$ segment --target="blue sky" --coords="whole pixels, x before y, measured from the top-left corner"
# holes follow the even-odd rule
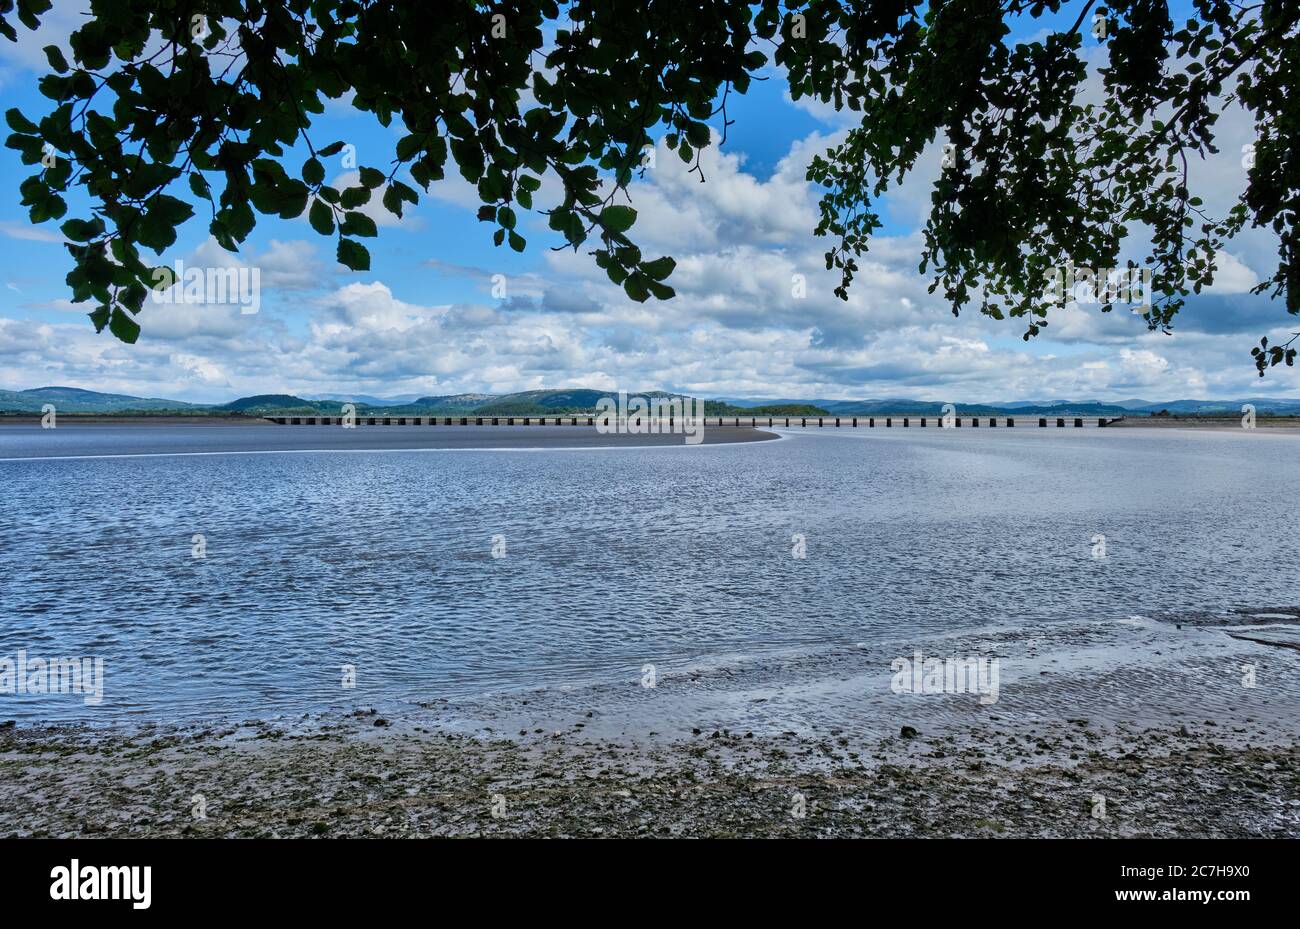
[[[1276,244],[1265,232],[1246,235],[1223,256],[1214,292],[1191,301],[1172,336],[1149,333],[1138,316],[1083,307],[1055,316],[1047,337],[1024,343],[1017,321],[996,322],[969,312],[956,320],[916,273],[919,228],[939,159],[937,146],[923,157],[916,177],[883,204],[886,223],[846,303],[835,298],[821,258],[826,243],[814,237],[815,193],[803,179],[807,161],[851,124],[829,108],[790,101],[779,72],[731,103],[728,142],[704,154],[705,184],[664,151],[629,194],[641,217],[633,231],[646,252],[672,254],[678,261],[673,302],[633,304],[584,255],[550,250],[558,243],[536,214],[520,219],[530,243],[524,255],[491,246],[491,228],[474,220],[476,196],[457,176],[440,183],[400,222],[377,210],[380,238],[370,241],[371,270],[357,275],[335,265],[332,240],[317,236],[305,222],[263,217],[238,257],[228,256],[209,239],[203,219],[192,220],[159,265],[181,260],[189,267],[242,262],[261,273],[261,306],[255,315],[225,305],[146,305],[140,342],[129,347],[93,329],[62,283],[70,263],[54,224],[32,228],[18,202],[17,185],[30,171],[10,149],[1,153],[6,181],[0,204],[0,389],[54,384],[203,401],[256,393],[418,395],[578,386],[618,389],[662,388],[723,396],[855,398],[895,396],[948,401],[1078,398],[1292,396],[1300,394],[1295,370],[1275,370],[1260,382],[1247,354],[1260,335],[1286,338],[1295,326],[1280,305],[1245,293],[1274,264]],[[78,3],[58,0],[40,33],[0,44],[0,93],[32,117],[46,110],[33,85],[45,66],[41,46],[64,43],[79,14]],[[318,146],[337,139],[355,146],[359,163],[385,167],[399,133],[341,104],[331,104],[310,131]],[[1251,140],[1249,121],[1241,114],[1224,114],[1221,156],[1194,169],[1210,206],[1226,209],[1244,182],[1239,148]],[[794,274],[805,275],[807,297],[791,295]],[[504,275],[506,298],[492,294],[492,275]],[[286,159],[295,174],[306,153],[298,150]],[[1025,36],[1043,28],[1041,21],[1016,27]],[[347,174],[338,156],[326,175]]]

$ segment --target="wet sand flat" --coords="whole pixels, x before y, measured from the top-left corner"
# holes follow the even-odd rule
[[[595,427],[563,425],[501,426],[359,426],[351,429],[338,426],[279,426],[269,423],[213,428],[211,424],[172,423],[167,424],[119,423],[112,428],[81,423],[61,424],[54,429],[42,430],[38,424],[14,425],[0,431],[0,460],[20,458],[130,457],[166,455],[247,454],[328,451],[352,452],[383,451],[637,448],[651,446],[687,446],[682,434],[601,434]],[[711,426],[702,429],[702,444],[732,444],[776,439],[774,433],[749,427]]]
[[[1243,415],[1232,415],[1223,417],[1130,417],[1110,424],[1105,428],[1126,428],[1224,430],[1243,430]],[[1257,416],[1253,428],[1275,430],[1293,430],[1300,429],[1300,417],[1277,417]]]
[[[623,698],[601,689],[550,688],[492,700],[483,714],[438,699],[425,704],[189,724],[94,727],[0,724],[0,836],[272,837],[651,836],[734,837],[1300,837],[1300,776],[1293,652],[1235,636],[1244,622],[1292,628],[1297,610],[1283,614],[1165,618],[1115,625],[1082,643],[1038,637],[1002,640],[1003,665],[1036,682],[1024,697],[982,706],[971,694],[870,699],[875,688],[844,676],[842,663],[864,664],[854,649],[836,650],[797,668],[786,661],[666,674],[653,689],[629,681]],[[799,719],[782,717],[780,692],[810,686],[842,706],[836,691],[860,709]],[[1235,673],[1245,662],[1259,667],[1260,686],[1243,688]]]

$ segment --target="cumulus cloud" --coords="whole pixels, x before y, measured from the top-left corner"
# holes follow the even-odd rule
[[[61,0],[49,10],[41,14],[38,28],[33,31],[16,22],[17,42],[3,41],[0,45],[0,87],[8,86],[19,80],[28,79],[32,73],[44,73],[48,71],[48,60],[43,50],[46,46],[54,45],[64,51],[68,60],[72,60],[68,39],[71,32],[80,27],[89,13],[89,3],[84,0]]]
[[[232,253],[223,248],[212,238],[207,238],[185,262],[186,266],[209,268],[257,268],[262,286],[278,291],[305,291],[318,289],[340,270],[334,262],[322,260],[315,243],[298,240],[284,241],[272,239],[264,250],[251,250],[241,253]]]
[[[1260,281],[1254,271],[1243,262],[1241,258],[1227,251],[1219,251],[1215,257],[1214,282],[1206,291],[1218,294],[1236,294],[1247,293]]]
[[[839,136],[817,133],[798,141],[765,177],[748,170],[742,156],[710,147],[700,156],[704,181],[673,153],[659,147],[653,165],[627,192],[638,216],[633,235],[647,254],[676,257],[675,300],[634,304],[583,252],[546,250],[556,242],[539,219],[530,240],[531,270],[507,274],[505,299],[496,299],[491,270],[444,255],[419,265],[412,280],[344,277],[316,243],[287,238],[237,257],[206,241],[186,261],[223,267],[258,266],[262,273],[264,309],[251,317],[234,307],[148,306],[139,344],[126,347],[74,320],[44,324],[0,318],[4,387],[57,383],[202,400],[270,391],[315,395],[495,392],[565,386],[660,388],[713,395],[830,398],[906,397],[945,401],[1250,395],[1261,391],[1247,352],[1260,335],[1288,338],[1286,315],[1275,302],[1246,293],[1267,261],[1247,246],[1220,255],[1213,292],[1191,300],[1172,336],[1149,331],[1141,317],[1120,306],[1107,315],[1088,305],[1058,308],[1042,336],[1025,343],[1021,320],[995,321],[968,309],[958,318],[917,272],[920,242],[913,220],[874,240],[846,302],[832,295],[839,275],[824,268],[825,242],[814,238],[817,193],[803,180],[808,160]],[[911,218],[928,206],[927,184],[938,154],[884,208]],[[446,300],[442,282],[450,278],[473,282],[479,294],[471,301]],[[1277,369],[1269,375],[1268,393],[1300,390],[1296,369]],[[466,234],[482,234],[469,209],[478,204],[462,190],[442,195],[445,204],[464,200]]]

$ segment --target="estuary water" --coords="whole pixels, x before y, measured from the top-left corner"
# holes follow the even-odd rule
[[[102,701],[65,693],[0,692],[0,720],[110,724],[260,718],[364,707],[519,705],[525,694],[581,694],[592,707],[641,693],[648,669],[665,685],[693,680],[716,708],[743,695],[768,707],[744,717],[747,725],[793,726],[834,705],[838,719],[871,713],[846,681],[889,681],[890,656],[992,641],[1003,655],[1004,692],[1031,713],[1043,698],[1039,678],[1110,651],[1090,684],[1052,690],[1063,710],[1128,674],[1147,678],[1150,665],[1122,672],[1124,655],[1175,656],[1185,692],[1210,648],[1253,649],[1290,677],[1256,701],[1294,696],[1295,651],[1229,638],[1236,610],[1252,611],[1263,632],[1299,603],[1297,529],[1290,513],[1300,495],[1300,436],[1281,431],[779,429],[773,442],[611,448],[482,448],[462,435],[455,450],[384,448],[385,427],[359,428],[338,448],[339,427],[156,426],[0,426],[0,659],[102,658]],[[1160,693],[1157,681],[1132,706],[1181,705],[1188,693]],[[675,713],[647,711],[652,721],[672,725]],[[1174,640],[1185,623],[1201,638]]]

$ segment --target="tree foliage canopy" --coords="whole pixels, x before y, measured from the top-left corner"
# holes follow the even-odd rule
[[[208,212],[215,241],[235,252],[263,214],[307,218],[317,233],[336,237],[339,262],[366,271],[375,222],[361,210],[374,197],[397,216],[451,170],[475,185],[496,245],[524,250],[518,211],[540,210],[561,247],[591,246],[596,263],[635,301],[671,298],[672,257],[643,255],[632,239],[636,213],[626,194],[657,137],[693,168],[730,100],[775,63],[795,98],[814,98],[861,114],[861,123],[811,164],[808,178],[822,188],[817,234],[828,237],[827,268],[838,271],[843,299],[881,221],[872,204],[905,178],[936,140],[950,153],[934,185],[920,268],[957,312],[972,304],[991,317],[1022,317],[1027,339],[1047,325],[1051,305],[1042,295],[1046,274],[1065,265],[1116,269],[1137,241],[1158,297],[1144,314],[1151,328],[1168,329],[1186,296],[1213,282],[1215,252],[1248,225],[1268,227],[1278,236],[1277,270],[1256,289],[1285,299],[1287,311],[1300,314],[1300,259],[1295,224],[1300,202],[1299,6],[1292,0],[1193,0],[1194,17],[1176,24],[1163,0],[930,0],[835,0],[683,3],[678,0],[521,0],[508,4],[454,0],[91,0],[91,16],[70,36],[71,62],[56,45],[45,49],[51,71],[38,82],[48,113],[7,112],[10,146],[38,170],[20,184],[32,222],[60,221],[75,263],[67,279],[75,301],[92,301],[94,325],[134,342],[144,301],[159,279],[145,254],[165,252],[196,208]],[[327,99],[341,99],[402,131],[388,160],[359,166],[354,187],[329,187],[323,160],[340,153],[345,141],[312,138],[311,128]],[[1227,106],[1241,106],[1255,124],[1240,196],[1226,216],[1211,216],[1188,182],[1189,162],[1216,150],[1216,121]],[[36,27],[51,0],[0,0],[0,33]],[[1056,27],[1014,42],[1008,22],[1049,17]],[[1293,348],[1263,343],[1255,351],[1258,369],[1294,358]],[[1106,64],[1090,82],[1084,39],[1102,38]],[[89,200],[88,215],[68,219],[66,197],[78,186]],[[533,203],[547,176],[559,181],[555,203]],[[289,151],[302,145],[309,157],[289,164]]]

